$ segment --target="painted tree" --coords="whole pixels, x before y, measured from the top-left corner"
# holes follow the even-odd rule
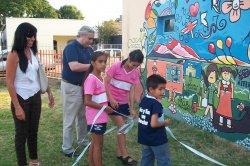
[[[66,19],[84,19],[84,18],[80,10],[79,10],[74,6],[69,5],[65,5],[61,7],[58,12],[59,16],[59,18]]]
[[[105,21],[101,24],[103,25],[97,26],[97,30],[98,34],[99,42],[105,44],[109,44],[111,37],[112,36],[117,35],[119,34],[119,30],[115,21],[111,20],[109,21]]]

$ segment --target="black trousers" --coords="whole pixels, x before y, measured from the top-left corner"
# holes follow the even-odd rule
[[[27,142],[29,154],[30,159],[36,159],[38,158],[37,153],[37,135],[41,110],[41,96],[40,91],[31,97],[26,100],[24,100],[21,96],[17,95],[20,105],[24,111],[25,113],[25,121],[22,121],[16,118],[15,111],[15,109],[13,104],[11,101],[11,108],[15,125],[15,145],[16,153],[18,164],[19,166],[23,166],[27,165],[27,164],[25,149],[26,140]]]

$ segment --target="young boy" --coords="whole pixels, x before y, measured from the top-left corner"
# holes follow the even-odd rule
[[[148,78],[146,83],[148,94],[142,100],[140,104],[139,114],[138,135],[138,143],[142,144],[142,153],[141,166],[153,166],[155,158],[157,162],[157,166],[167,166],[171,165],[169,153],[168,141],[165,129],[165,126],[169,125],[171,121],[169,120],[164,120],[163,116],[163,109],[162,104],[158,101],[164,97],[166,81],[162,76],[153,74]]]

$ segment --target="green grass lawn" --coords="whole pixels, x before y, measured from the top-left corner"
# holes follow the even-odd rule
[[[174,120],[170,127],[177,138],[184,143],[221,162],[227,165],[236,166],[245,166],[250,165],[250,152],[232,143],[212,134],[195,128],[189,125]],[[50,110],[47,105],[47,96],[43,95],[42,113],[40,122],[39,133],[38,154],[43,166],[68,166],[72,164],[72,160],[64,156],[61,151],[62,135],[62,105],[60,95],[60,83],[53,83],[52,87],[55,98],[55,109]],[[17,165],[14,147],[14,126],[12,116],[10,110],[10,100],[6,86],[0,83],[0,166],[13,166]],[[171,138],[169,138],[172,163],[179,166],[185,165],[189,166],[204,165],[214,165],[214,164],[199,157],[193,154]],[[114,132],[104,137],[103,164],[105,166],[117,166],[122,165],[121,162],[116,159],[116,135]],[[137,144],[137,132],[136,127],[127,135],[127,145],[130,155],[140,161],[140,145]],[[86,155],[79,165],[87,165]],[[111,122],[109,126],[113,126]]]

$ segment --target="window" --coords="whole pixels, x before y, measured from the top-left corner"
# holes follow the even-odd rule
[[[167,73],[167,81],[173,82],[176,83],[180,83],[180,67],[178,66],[167,66],[166,71],[167,69],[166,75]]]
[[[157,35],[162,35],[170,33],[173,33],[174,32],[175,16],[176,15],[170,15],[166,16],[158,17],[157,33]]]
[[[164,32],[173,32],[174,30],[174,25],[175,19],[165,19],[164,26]]]

